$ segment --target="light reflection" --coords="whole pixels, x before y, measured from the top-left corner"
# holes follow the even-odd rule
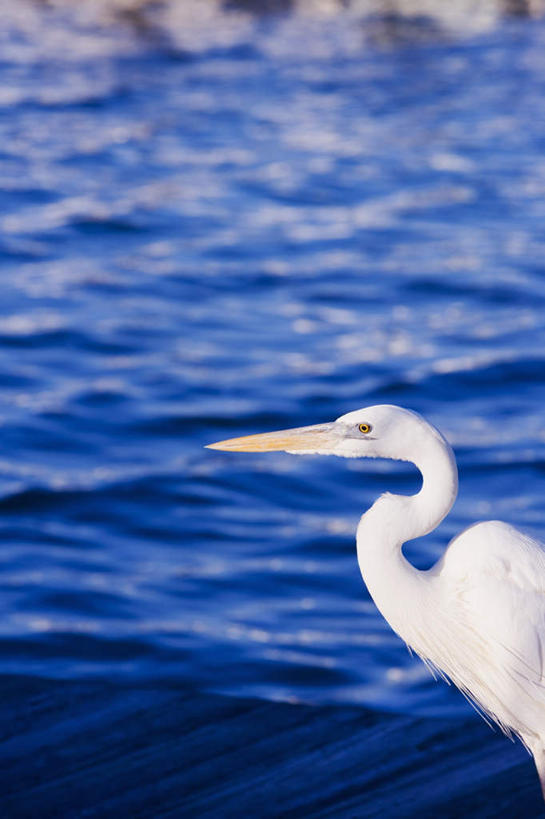
[[[217,456],[204,462],[194,429],[225,424],[249,425],[348,408],[371,400],[405,400],[430,406],[436,421],[462,449],[471,482],[471,468],[502,464],[509,479],[543,460],[538,444],[545,439],[538,382],[544,288],[541,274],[544,165],[512,112],[490,118],[479,104],[498,90],[471,66],[473,49],[420,54],[422,70],[407,69],[411,89],[425,75],[439,96],[416,116],[388,60],[367,48],[369,38],[387,47],[418,43],[417,26],[401,3],[389,27],[361,24],[367,4],[351,5],[345,17],[335,2],[294,2],[294,14],[256,31],[251,7],[199,2],[100,8],[109,25],[94,27],[92,1],[70,5],[79,22],[74,32],[58,13],[23,2],[6,6],[7,21],[27,33],[16,46],[8,41],[3,56],[31,72],[51,55],[64,66],[61,80],[53,74],[0,91],[0,104],[21,106],[7,118],[0,183],[15,203],[2,222],[15,275],[5,277],[6,299],[30,303],[0,320],[6,349],[0,420],[8,453],[0,463],[6,511],[5,586],[10,591],[74,588],[82,596],[111,591],[116,603],[135,603],[128,613],[71,619],[59,603],[51,617],[31,613],[2,623],[3,633],[113,632],[175,646],[187,637],[202,646],[229,644],[230,658],[246,651],[258,668],[263,649],[307,665],[372,657],[371,668],[390,668],[383,682],[409,683],[395,638],[382,625],[357,576],[349,505],[372,495],[374,477],[396,471],[391,465],[342,464],[349,480],[334,485],[327,464],[314,485],[311,470],[282,455],[237,472]],[[424,36],[437,42],[459,22],[467,30],[490,24],[457,3],[432,8]],[[307,516],[283,510],[284,483],[328,487],[331,505]],[[493,513],[541,523],[540,499],[521,486],[516,503],[509,492]],[[520,66],[538,75],[543,60],[539,38],[517,51]],[[21,572],[18,560],[72,562],[75,574],[55,576],[48,566]],[[155,44],[146,78],[120,56],[139,53],[152,40]],[[513,349],[519,357],[518,390],[499,389]],[[457,388],[465,378],[491,379],[488,399]],[[488,517],[491,500],[462,504],[460,518]],[[526,158],[515,175],[500,170],[514,143]],[[527,401],[524,358],[537,359],[533,404]],[[34,358],[42,333],[51,333],[45,366]],[[509,213],[495,233],[487,204]],[[9,548],[12,531],[37,543]],[[34,313],[33,302],[64,302],[58,308]],[[123,408],[96,410],[103,399],[124,400]],[[141,503],[154,525],[146,532],[137,514]],[[46,454],[32,442],[53,429]],[[137,101],[156,92],[162,111]],[[260,516],[266,504],[277,507],[265,527]],[[340,13],[339,27],[315,21]],[[490,424],[490,406],[501,413],[501,425]],[[200,605],[207,596],[218,603],[214,612]],[[498,19],[500,4],[491,4],[490,22]],[[382,107],[387,93],[396,98],[389,111]],[[59,508],[66,517],[62,526],[51,517]],[[8,447],[23,428],[22,446]],[[247,50],[220,53],[242,42]],[[363,689],[343,689],[357,700]],[[466,96],[469,79],[478,99]],[[494,189],[487,200],[483,179]],[[311,503],[303,494],[292,505]],[[250,106],[248,87],[258,89]],[[494,150],[500,134],[502,157]]]

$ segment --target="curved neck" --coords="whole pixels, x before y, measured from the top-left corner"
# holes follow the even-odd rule
[[[418,651],[418,619],[416,615],[423,597],[430,593],[429,579],[422,583],[424,574],[412,566],[404,557],[401,550],[403,543],[428,533],[435,529],[451,509],[457,494],[457,468],[451,447],[435,429],[429,427],[429,433],[426,437],[425,456],[411,459],[423,475],[422,489],[414,496],[394,495],[387,493],[379,498],[367,513],[361,517],[357,532],[357,548],[360,570],[375,604],[397,632]]]

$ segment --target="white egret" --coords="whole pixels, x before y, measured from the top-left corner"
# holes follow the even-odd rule
[[[450,511],[457,493],[457,469],[452,449],[440,432],[417,413],[392,405],[379,405],[351,412],[330,423],[237,438],[210,445],[213,449],[256,452],[281,450],[296,454],[329,454],[347,457],[385,458],[413,462],[424,478],[420,491],[412,496],[383,494],[361,518],[357,530],[357,552],[360,569],[373,600],[391,626],[431,669],[454,682],[485,716],[496,722],[506,734],[517,734],[534,758],[545,798],[545,546],[502,521],[478,522],[453,539],[439,561],[428,571],[416,570],[402,554],[402,543],[431,532]]]

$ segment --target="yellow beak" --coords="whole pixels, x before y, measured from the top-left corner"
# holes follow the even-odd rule
[[[261,434],[253,435],[230,439],[208,445],[207,448],[229,451],[252,452],[280,451],[297,452],[326,450],[332,448],[339,439],[340,431],[336,429],[334,423],[328,423]]]

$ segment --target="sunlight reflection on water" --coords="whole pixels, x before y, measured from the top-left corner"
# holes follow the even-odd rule
[[[201,448],[217,438],[328,420],[365,403],[400,403],[428,415],[454,443],[461,468],[460,499],[439,532],[408,547],[418,565],[433,562],[450,536],[480,517],[499,517],[543,535],[544,427],[543,141],[544,25],[540,22],[499,23],[498,7],[459,26],[445,11],[429,22],[398,18],[396,35],[387,40],[388,20],[305,9],[266,18],[212,4],[165,4],[162,12],[143,7],[140,18],[97,18],[94,4],[50,10],[24,3],[10,6],[3,33],[0,183],[5,206],[1,221],[2,308],[0,312],[1,560],[0,670],[56,676],[123,675],[138,679],[168,678],[234,693],[296,700],[361,702],[383,708],[446,712],[463,707],[448,688],[434,684],[376,613],[359,576],[353,540],[358,516],[383,490],[414,492],[419,480],[410,466],[274,456],[227,457]],[[180,14],[192,12],[192,28],[180,26]]]

